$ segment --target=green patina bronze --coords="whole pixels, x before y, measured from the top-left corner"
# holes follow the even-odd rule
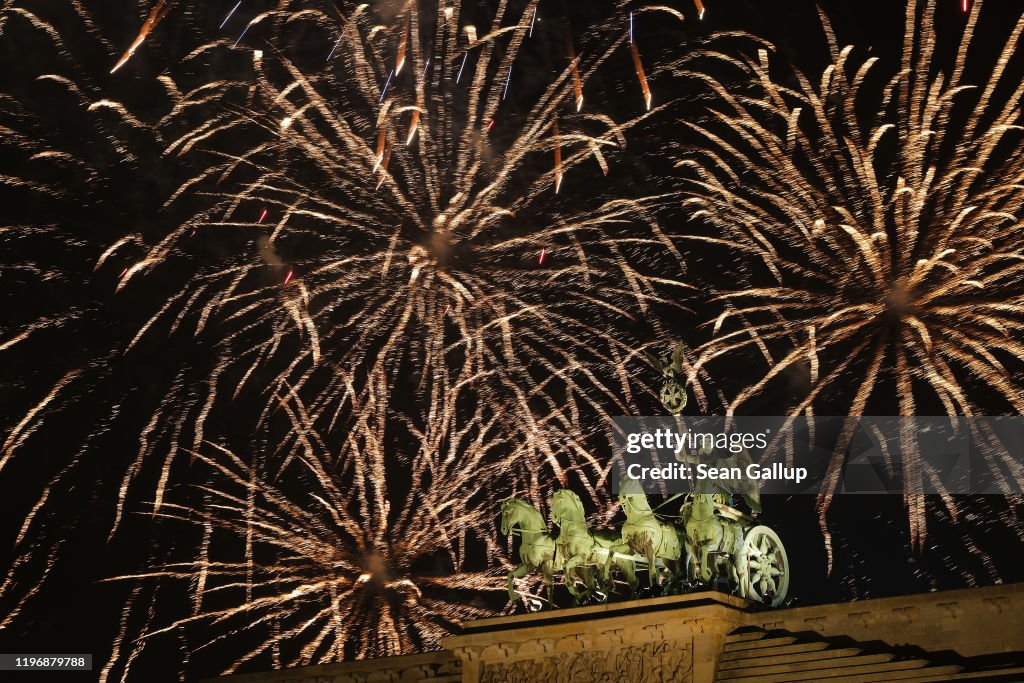
[[[515,602],[521,599],[515,588],[515,580],[539,569],[543,575],[549,603],[553,604],[553,582],[556,566],[555,540],[550,534],[543,517],[534,507],[525,501],[517,498],[512,498],[502,502],[501,530],[504,535],[518,533],[522,540],[519,547],[519,555],[521,564],[508,573],[508,591],[510,600]]]
[[[515,582],[538,569],[542,573],[548,604],[554,605],[553,589],[555,576],[560,575],[576,606],[594,600],[605,602],[615,589],[616,579],[624,583],[634,598],[640,586],[638,571],[645,572],[650,591],[669,594],[724,584],[736,595],[774,608],[783,604],[788,592],[790,566],[781,540],[771,528],[756,523],[753,517],[731,506],[733,494],[742,496],[754,515],[762,511],[758,491],[748,482],[707,482],[686,496],[677,516],[665,515],[651,507],[641,486],[636,480],[623,479],[617,499],[626,519],[613,529],[594,529],[589,525],[581,499],[569,489],[556,491],[549,502],[550,520],[558,534],[551,534],[542,514],[526,501],[513,498],[502,503],[501,533],[520,535],[519,564],[508,573],[508,591],[511,602],[522,600]],[[681,415],[687,401],[685,386],[679,382],[684,376],[684,348],[679,344],[669,357],[648,356],[664,377],[660,398],[667,412],[676,417],[680,429],[686,429]],[[679,459],[692,464],[714,460],[715,466],[743,468],[752,461],[747,451],[715,458],[711,450],[680,454]],[[541,607],[541,600],[532,599],[529,606]]]
[[[562,489],[552,495],[550,520],[560,530],[556,540],[556,565],[562,570],[566,585],[574,599],[575,606],[596,595],[603,599],[610,593],[613,585],[612,571],[615,567],[622,573],[635,595],[638,583],[631,558],[616,557],[615,550],[621,539],[620,532],[613,530],[594,530],[589,527],[580,498],[572,490]],[[577,579],[585,586],[584,591],[578,591],[574,585]]]
[[[626,517],[620,531],[621,541],[616,547],[617,551],[642,558],[647,568],[650,586],[664,587],[665,592],[672,592],[681,578],[682,543],[678,529],[674,525],[660,519],[651,508],[641,486],[636,480],[624,479],[620,484],[619,503]]]
[[[651,363],[663,374],[663,384],[660,394],[660,399],[667,412],[671,415],[681,415],[687,403],[687,395],[685,387],[680,383],[679,378],[684,376],[685,349],[681,343],[675,347],[671,356],[659,357],[649,353],[645,354]]]

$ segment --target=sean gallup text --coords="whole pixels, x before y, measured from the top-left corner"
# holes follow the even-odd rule
[[[671,463],[656,467],[647,467],[634,463],[629,465],[626,472],[628,477],[639,480],[706,480],[735,481],[745,478],[760,481],[785,480],[799,484],[807,478],[807,469],[802,467],[787,467],[778,462],[765,466],[754,463],[748,465],[744,468],[736,467],[716,467],[704,464]]]

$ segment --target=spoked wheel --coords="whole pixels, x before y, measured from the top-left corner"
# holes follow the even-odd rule
[[[780,538],[773,530],[765,526],[756,526],[749,529],[746,533],[739,559],[738,568],[740,583],[740,595],[750,600],[756,601],[772,607],[779,607],[787,597],[789,582],[789,570],[788,559]]]

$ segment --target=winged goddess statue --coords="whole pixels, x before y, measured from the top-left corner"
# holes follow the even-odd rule
[[[653,366],[662,373],[663,383],[659,396],[664,409],[675,418],[678,433],[684,433],[688,430],[682,414],[687,404],[685,357],[685,346],[681,341],[674,348],[670,356],[657,356],[647,351],[643,352]],[[761,511],[760,496],[755,482],[745,478],[737,480],[718,479],[713,481],[703,480],[698,482],[696,493],[714,494],[718,503],[729,504],[733,494],[741,495],[755,515]],[[746,448],[737,453],[716,454],[712,446],[703,446],[693,451],[684,449],[677,453],[676,459],[691,465],[702,464],[712,464],[716,467],[738,467],[742,472],[753,462]]]

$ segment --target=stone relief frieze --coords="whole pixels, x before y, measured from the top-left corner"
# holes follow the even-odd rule
[[[692,666],[692,653],[688,647],[679,642],[663,641],[623,647],[605,651],[573,652],[556,653],[546,657],[484,664],[480,683],[577,683],[581,681],[592,681],[596,683],[620,683],[625,680],[634,683],[654,683],[685,682],[691,680]]]

